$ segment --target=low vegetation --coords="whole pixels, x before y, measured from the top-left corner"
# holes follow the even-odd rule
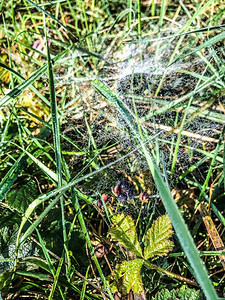
[[[12,0],[1,2],[0,45],[0,226],[0,299],[116,299],[194,299],[225,299],[224,199],[225,195],[224,171],[225,89],[224,16],[225,6],[222,2],[213,0],[201,1],[108,1],[79,1],[61,0],[51,1]]]

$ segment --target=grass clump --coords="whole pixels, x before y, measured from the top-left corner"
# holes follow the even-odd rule
[[[223,228],[225,224],[224,215],[224,60],[223,41],[225,36],[222,23],[223,4],[213,1],[193,2],[179,1],[179,4],[171,2],[93,1],[57,1],[51,2],[13,1],[1,4],[2,12],[0,28],[0,95],[0,152],[0,213],[0,289],[2,299],[24,298],[57,299],[118,299],[134,297],[153,299],[175,298],[188,299],[217,299],[225,296],[224,283],[225,254]]]

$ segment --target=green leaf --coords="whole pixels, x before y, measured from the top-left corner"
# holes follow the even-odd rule
[[[140,257],[143,257],[142,252],[142,250],[138,241],[134,223],[130,215],[125,217],[123,213],[120,215],[116,215],[112,217],[113,227],[110,232],[111,235],[113,239],[119,241],[122,246],[123,246],[135,254]]]
[[[38,197],[38,193],[37,184],[35,180],[29,178],[27,181],[27,179],[22,181],[19,188],[16,188],[9,191],[6,197],[6,200],[10,207],[15,209],[19,211],[20,212],[25,213],[26,210],[31,202]]]
[[[177,290],[172,289],[174,290],[169,291],[168,289],[164,289],[156,294],[156,296],[151,300],[163,300],[168,299],[175,300],[179,299],[180,300],[198,300],[203,299],[200,294],[200,290],[197,291],[194,289],[187,288],[183,289],[184,288]]]
[[[132,289],[134,293],[139,294],[143,293],[144,292],[143,287],[143,285],[140,273],[141,268],[143,264],[143,260],[141,259],[136,259],[134,260],[128,261],[124,261],[121,265],[117,265],[117,268],[115,272],[116,272],[119,277],[122,277],[122,288],[123,294],[127,293]]]
[[[171,223],[168,215],[163,215],[153,222],[153,223],[152,227],[148,230],[146,235],[145,237],[145,241],[144,258],[147,260],[151,257],[155,255],[160,256],[166,255],[172,249],[174,245],[172,241],[168,240],[172,235],[173,233],[172,229],[172,225]]]

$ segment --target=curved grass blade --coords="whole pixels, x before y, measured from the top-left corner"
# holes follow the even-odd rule
[[[45,246],[45,244],[39,232],[36,227],[36,230],[41,246],[46,260],[48,264],[50,270],[53,276],[54,279],[55,275],[56,272],[52,262],[49,254]],[[63,292],[60,285],[58,283],[58,288],[60,292],[62,299],[65,299]]]
[[[169,216],[174,228],[182,247],[193,269],[194,274],[202,289],[206,297],[211,300],[218,299],[216,292],[211,281],[208,276],[207,271],[203,263],[195,246],[193,239],[175,202],[171,195],[170,191],[168,187],[164,181],[162,176],[158,168],[155,164],[149,152],[137,130],[136,126],[133,122],[129,114],[125,109],[122,102],[112,92],[107,86],[103,83],[96,79],[93,81],[93,85],[109,102],[113,103],[131,129],[137,139],[137,142],[141,143],[143,153],[145,157],[152,174],[154,180],[161,196],[162,201],[167,212]]]
[[[217,25],[215,26],[205,27],[189,31],[184,32],[171,35],[158,37],[158,38],[147,39],[137,40],[133,40],[127,42],[134,43],[146,43],[158,41],[174,38],[184,35],[187,35],[195,33],[200,33],[213,31],[218,30],[224,30],[225,25]]]

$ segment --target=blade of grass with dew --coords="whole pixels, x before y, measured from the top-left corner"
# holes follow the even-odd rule
[[[207,110],[202,111],[199,113],[199,117],[202,117],[212,121],[215,122],[223,124],[225,123],[225,116],[220,113],[217,113],[211,110],[205,109]],[[143,99],[143,96],[140,96],[134,95],[134,97],[132,97],[130,93],[125,95],[127,96],[125,97],[133,98],[137,101],[136,102],[140,101],[138,102],[145,104],[149,104],[149,97],[148,97],[145,99]],[[156,98],[154,99],[154,103],[158,103],[162,105],[164,107],[168,107],[168,106],[170,103],[170,101],[169,101]],[[199,109],[199,108],[194,106],[190,106],[187,111],[191,114],[195,111]],[[197,101],[205,100],[201,97],[199,98],[195,98],[196,102]],[[221,89],[221,85],[220,87],[215,85],[218,89]],[[184,104],[182,102],[182,110]],[[176,107],[178,108],[178,104]]]
[[[211,281],[208,276],[207,271],[205,268],[196,248],[192,237],[175,202],[171,195],[170,191],[165,183],[159,170],[155,164],[147,148],[144,144],[137,130],[136,126],[133,122],[130,116],[123,106],[122,101],[119,100],[105,84],[100,81],[96,79],[92,83],[96,90],[115,106],[135,135],[137,139],[137,142],[141,143],[143,153],[145,157],[152,174],[154,180],[161,196],[162,201],[167,212],[169,216],[184,251],[194,271],[194,274],[202,289],[205,295],[209,300],[218,299],[216,292]]]
[[[196,33],[208,32],[218,30],[224,30],[225,25],[217,25],[215,26],[205,27],[189,31],[188,31],[181,33],[170,35],[164,36],[157,38],[145,39],[139,40],[135,40],[129,41],[127,42],[138,43],[146,43],[159,41],[169,39],[178,37],[183,35],[187,35],[191,34]]]
[[[205,48],[212,46],[212,45],[217,43],[225,38],[225,32],[224,32],[220,33],[221,34],[214,36],[216,37],[213,37],[199,46],[195,48],[195,49],[184,55],[182,55],[174,60],[173,62],[168,65],[170,65],[174,63],[179,60],[182,60],[188,56],[193,54]]]
[[[58,120],[57,101],[56,102],[55,87],[54,80],[53,69],[48,42],[47,31],[45,25],[45,35],[46,41],[47,57],[48,71],[49,81],[50,93],[51,105],[52,125],[53,136],[55,151],[56,164],[57,174],[57,179],[58,187],[62,187],[62,174],[61,161],[60,132]]]

